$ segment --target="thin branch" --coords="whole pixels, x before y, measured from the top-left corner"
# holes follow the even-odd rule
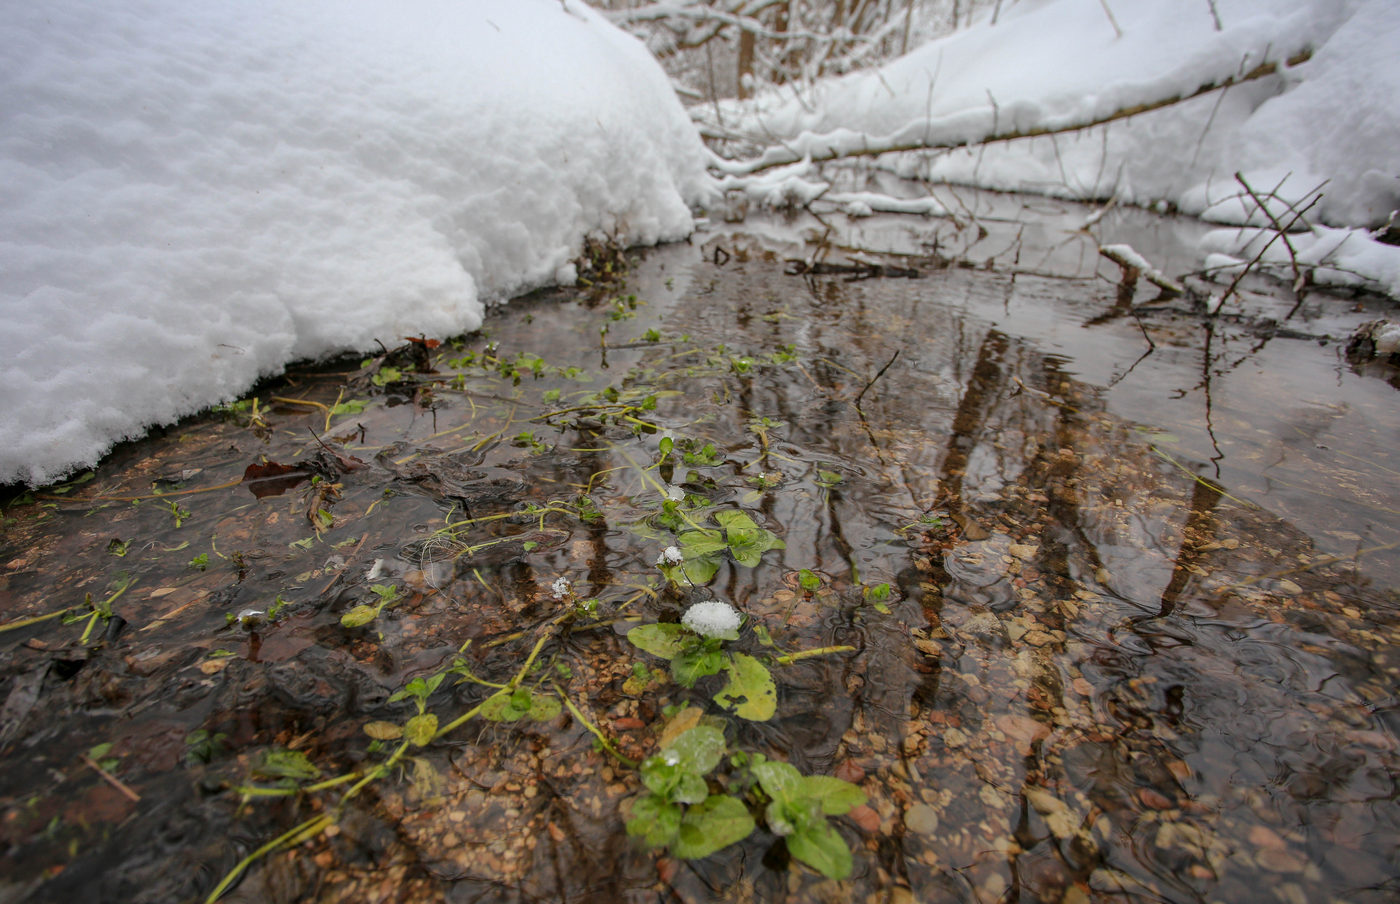
[[[997,121],[999,112],[993,99],[994,121],[990,134],[977,138],[960,138],[947,141],[899,140],[898,135],[912,130],[908,126],[894,136],[872,140],[867,138],[861,147],[848,149],[832,146],[822,148],[808,147],[805,155],[790,147],[771,147],[755,160],[721,163],[718,167],[728,174],[747,175],[809,159],[813,163],[907,151],[951,149],[973,145],[984,145],[1040,136],[1072,133],[1169,107],[1236,85],[1250,82],[1277,74],[1280,63],[1271,61],[1259,65],[1241,75],[1203,84],[1191,92],[1129,106],[1082,122],[1053,127],[1034,127],[1001,132]],[[1306,52],[1289,60],[1289,64],[1309,58],[1310,54]],[[929,123],[921,123],[923,132],[929,132]]]

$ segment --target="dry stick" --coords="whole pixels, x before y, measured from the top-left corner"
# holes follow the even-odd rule
[[[1116,20],[1108,4],[1107,0],[1100,0],[1100,3],[1114,30],[1117,38],[1123,38],[1123,33]]]
[[[893,365],[901,350],[896,350],[891,358],[865,386],[857,396],[854,403],[856,408],[860,408],[861,401],[866,393],[883,374]]]
[[[1300,210],[1290,207],[1295,213],[1293,218],[1284,229],[1277,232],[1263,246],[1259,251],[1234,278],[1220,297],[1221,305],[1233,293],[1238,285],[1254,266],[1262,260],[1263,256],[1276,240],[1284,234],[1284,230],[1290,228],[1321,200],[1321,195],[1317,194],[1310,203]],[[1324,182],[1312,191],[1316,193],[1326,182]]]
[[[139,794],[105,769],[87,754],[80,754],[79,759],[86,765],[95,771],[102,778],[133,802],[138,802],[142,799]]]
[[[996,133],[985,137],[944,143],[908,142],[869,146],[849,151],[830,149],[808,155],[813,163],[849,158],[919,150],[946,150],[975,144],[983,145],[1032,137],[1080,131],[1182,103],[1206,94],[1276,74],[1279,68],[1278,62],[1266,62],[1239,76],[1229,76],[1221,81],[1204,84],[1188,94],[1179,95],[1122,108],[1112,113],[1080,123],[1057,127],[1040,127]],[[789,158],[755,163],[734,175],[749,175],[800,161],[805,158],[789,149]],[[1286,61],[1289,66],[1306,62],[1311,56],[1311,51],[1304,51]]]

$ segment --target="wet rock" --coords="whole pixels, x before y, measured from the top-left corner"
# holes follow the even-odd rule
[[[932,835],[937,831],[939,823],[938,813],[933,807],[923,803],[916,803],[909,807],[904,814],[905,827],[911,832],[922,835]]]
[[[1143,805],[1152,809],[1161,810],[1170,809],[1175,806],[1175,802],[1164,795],[1150,788],[1143,788],[1138,790],[1137,795]]]
[[[1361,324],[1347,341],[1346,352],[1348,359],[1354,363],[1362,363],[1375,360],[1383,360],[1400,366],[1400,324],[1385,320],[1377,320]]]

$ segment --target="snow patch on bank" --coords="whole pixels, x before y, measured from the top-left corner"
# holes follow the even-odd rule
[[[574,0],[298,0],[294,3],[142,0],[113,4],[50,0],[7,6],[0,20],[0,277],[0,482],[46,483],[95,460],[114,442],[236,395],[288,363],[420,334],[446,336],[477,328],[486,304],[568,276],[585,234],[609,233],[631,244],[682,238],[693,227],[688,205],[710,196],[703,147],[664,75],[643,46]]]

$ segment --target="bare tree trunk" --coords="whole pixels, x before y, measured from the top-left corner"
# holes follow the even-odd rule
[[[748,80],[752,78],[754,65],[755,47],[755,37],[753,33],[743,29],[739,34],[738,47],[737,78],[737,95],[739,99],[744,99],[750,96]]]

